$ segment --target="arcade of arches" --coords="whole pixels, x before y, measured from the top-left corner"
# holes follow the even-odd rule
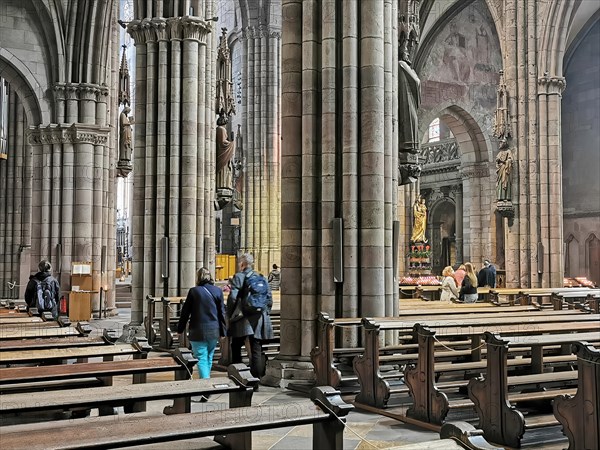
[[[595,0],[423,0],[317,1],[285,0],[62,0],[24,0],[0,4],[0,298],[21,298],[28,278],[42,258],[50,260],[64,292],[69,292],[72,262],[92,261],[93,307],[115,313],[116,262],[125,255],[132,260],[132,324],[142,323],[146,294],[183,295],[193,283],[197,266],[216,270],[216,253],[252,252],[264,274],[274,262],[282,266],[281,307],[282,333],[281,352],[270,372],[275,380],[305,366],[315,341],[315,317],[318,310],[349,317],[393,315],[398,307],[398,277],[407,273],[413,204],[420,193],[428,208],[426,237],[432,249],[435,275],[445,266],[471,260],[478,267],[485,257],[495,262],[506,286],[541,287],[563,285],[563,276],[584,276],[600,284],[600,83],[600,11]],[[216,93],[223,88],[231,95],[227,134],[235,143],[235,200],[215,212]],[[409,122],[406,77],[401,61],[409,61],[419,80],[417,153],[408,151],[400,139]],[[513,158],[508,199],[497,197],[496,162],[502,137],[507,139]],[[227,90],[218,81],[221,37],[229,50]],[[132,128],[131,157],[122,156],[122,119]],[[405,184],[397,167],[408,164],[420,165],[421,175]],[[334,223],[341,225],[339,240],[334,239]],[[124,65],[130,82],[123,91]],[[358,337],[349,332],[342,339],[354,342]],[[125,103],[131,107],[132,115],[121,114]],[[126,241],[118,233],[129,229]]]

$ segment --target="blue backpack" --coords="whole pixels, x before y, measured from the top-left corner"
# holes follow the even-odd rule
[[[56,300],[53,295],[51,291],[49,286],[43,281],[37,280],[36,297],[36,306],[39,312],[41,313],[45,311],[52,311],[56,306]]]
[[[247,292],[242,301],[242,311],[245,316],[251,316],[260,313],[268,309],[270,295],[269,294],[269,285],[267,279],[262,275],[251,271],[246,277],[244,284]]]

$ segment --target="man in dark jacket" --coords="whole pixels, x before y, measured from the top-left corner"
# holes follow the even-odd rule
[[[29,309],[38,307],[37,303],[38,295],[38,284],[41,284],[42,290],[49,292],[54,306],[50,309],[46,311],[50,311],[55,319],[58,317],[58,303],[60,287],[58,281],[51,275],[52,267],[50,263],[46,260],[42,260],[38,265],[39,272],[31,276],[27,285],[25,293],[25,300]],[[40,315],[44,311],[39,311]]]
[[[241,350],[248,336],[251,348],[250,363],[250,368],[253,376],[260,377],[264,375],[266,362],[262,347],[262,341],[274,338],[270,316],[270,312],[273,304],[270,289],[269,294],[268,308],[257,314],[246,316],[240,314],[242,298],[248,294],[245,280],[253,270],[254,258],[249,254],[243,254],[238,259],[239,272],[234,275],[231,285],[231,291],[227,301],[227,313],[229,320],[228,334],[231,338],[231,347],[232,363],[242,363]]]
[[[496,284],[496,272],[495,267],[492,266],[489,260],[484,260],[483,267],[479,272],[477,276],[478,282],[478,287],[486,287],[495,288]]]
[[[225,336],[226,327],[225,322],[224,298],[221,289],[213,285],[211,275],[208,269],[202,267],[197,274],[197,286],[190,289],[183,306],[177,328],[180,338],[180,343],[188,320],[190,321],[189,332],[189,338],[194,356],[198,361],[198,367],[200,378],[204,379],[209,378],[214,354],[219,338]]]

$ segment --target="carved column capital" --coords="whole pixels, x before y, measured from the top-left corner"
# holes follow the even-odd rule
[[[80,84],[78,87],[79,99],[86,101],[97,101],[98,94],[100,93],[100,89],[97,85],[89,84]]]
[[[167,30],[170,34],[170,39],[173,41],[178,41],[183,39],[182,30],[182,26],[180,18],[169,18],[166,22],[168,26]]]
[[[183,40],[193,40],[197,41],[202,44],[206,44],[206,36],[211,32],[212,28],[210,23],[195,18],[189,17],[183,17],[181,21],[183,33]]]
[[[90,143],[96,145],[107,145],[110,129],[111,128],[92,125],[75,124],[68,126],[53,124],[30,127],[28,134],[29,142],[33,145],[54,144],[77,143]]]
[[[157,41],[168,41],[170,33],[170,31],[168,28],[168,22],[164,19],[156,18],[151,20],[151,25],[156,35]]]
[[[543,94],[556,94],[560,95],[566,87],[566,79],[563,77],[551,76],[545,75],[538,78],[538,84]]]
[[[131,36],[134,41],[134,45],[145,44],[146,42],[146,35],[141,20],[134,20],[129,23],[127,27],[127,31]]]

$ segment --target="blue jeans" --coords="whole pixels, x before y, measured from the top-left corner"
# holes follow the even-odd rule
[[[214,339],[215,340],[201,341],[190,341],[192,348],[193,355],[198,361],[197,365],[200,378],[205,379],[210,378],[210,374],[215,350],[218,340]]]

